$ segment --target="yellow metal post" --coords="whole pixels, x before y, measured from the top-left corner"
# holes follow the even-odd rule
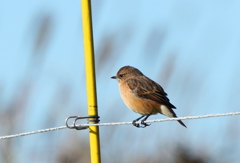
[[[88,115],[91,116],[98,115],[97,106],[96,90],[95,69],[94,56],[93,39],[92,28],[91,7],[91,1],[89,0],[81,0],[82,4],[82,19],[83,27],[84,47],[85,62],[86,76],[87,95],[88,103]],[[99,130],[98,126],[89,126],[90,149],[91,163],[99,163],[101,162],[99,134]]]

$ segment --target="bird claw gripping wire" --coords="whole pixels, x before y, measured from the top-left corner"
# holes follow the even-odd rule
[[[145,123],[145,122],[150,115],[150,114],[146,116],[144,116],[144,115],[134,120],[132,123],[135,127],[140,128],[144,128],[151,125],[152,124]],[[135,123],[140,120],[141,119],[142,119],[141,122],[142,123]],[[144,119],[141,118],[146,117]]]
[[[79,116],[72,116],[68,117],[65,121],[66,126],[70,129],[74,129],[79,130],[87,129],[88,127],[89,126],[85,126],[77,125],[76,122],[81,119],[88,119],[88,122],[97,123],[101,120],[99,120],[100,117],[96,115],[97,116],[87,116],[83,117]],[[68,124],[68,122],[70,119],[74,119],[73,122],[73,124],[71,125]]]
[[[152,124],[145,123],[145,120],[142,120],[141,123],[135,123],[138,121],[134,120],[132,123],[135,127],[140,128],[144,128],[151,125]]]

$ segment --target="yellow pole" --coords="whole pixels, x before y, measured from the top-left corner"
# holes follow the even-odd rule
[[[92,24],[91,11],[91,1],[89,0],[81,0],[82,4],[82,19],[83,27],[84,47],[85,62],[86,76],[87,95],[88,103],[88,115],[91,116],[98,115],[97,106],[96,90],[95,75],[94,51],[93,44]],[[100,151],[99,130],[98,126],[89,126],[90,149],[91,163],[99,163],[101,162]]]

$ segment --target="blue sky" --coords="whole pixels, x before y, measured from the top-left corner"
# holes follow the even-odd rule
[[[96,69],[99,113],[101,117],[101,122],[120,121],[131,121],[139,116],[127,109],[120,97],[116,81],[110,79],[122,66],[130,65],[140,69],[143,73],[163,86],[173,104],[177,106],[176,112],[178,116],[187,116],[239,111],[240,53],[240,1],[179,1],[173,0],[167,1],[151,0],[147,1],[137,0],[128,1],[124,0],[106,1],[92,0],[92,6]],[[22,132],[64,125],[64,119],[71,115],[80,114],[87,115],[86,102],[83,47],[82,40],[81,10],[79,1],[16,1],[0,1],[0,66],[1,108],[2,112],[9,106],[15,94],[23,82],[32,79],[34,83],[31,88],[31,94],[26,106],[26,119],[24,123],[24,131],[20,130],[16,127],[16,132]],[[143,130],[138,130],[129,126],[121,126],[116,129],[111,143],[115,145],[119,142],[125,142],[127,132],[132,134],[137,140],[131,140],[134,146],[130,148],[136,150],[142,137],[146,137],[148,132],[156,133],[148,144],[144,143],[146,149],[153,150],[155,142],[163,140],[166,144],[167,138],[173,140],[168,144],[181,143],[186,144],[195,154],[208,147],[206,154],[217,160],[235,162],[239,161],[239,148],[233,148],[234,152],[228,156],[222,155],[221,152],[233,146],[239,146],[237,139],[230,139],[229,132],[239,136],[239,122],[238,117],[227,117],[198,120],[184,121],[188,127],[187,131],[174,122],[155,123]],[[41,52],[45,57],[40,71],[36,68],[29,70],[36,40],[38,26],[44,16],[49,18],[51,23],[49,38],[46,46]],[[68,103],[53,103],[53,99],[62,93],[58,88],[65,87],[69,92]],[[24,149],[31,149],[38,136],[32,136],[24,139],[19,138],[15,140],[19,142]],[[101,60],[101,54],[105,45],[111,45],[110,52],[105,59]],[[54,124],[44,122],[45,117],[54,117]],[[104,160],[109,148],[102,144]],[[51,116],[51,107],[57,107],[59,112]],[[104,137],[108,129],[100,128],[101,136]],[[24,161],[28,153],[23,152],[19,157]],[[67,131],[57,131],[62,137],[67,135]],[[152,116],[151,119],[164,118],[162,115]],[[114,118],[110,114],[123,115]],[[44,149],[44,143],[38,147]],[[0,135],[7,135],[2,131]],[[226,139],[230,142],[226,145]],[[161,135],[159,140],[157,135]],[[231,128],[232,123],[235,127]],[[122,138],[118,137],[122,134]]]

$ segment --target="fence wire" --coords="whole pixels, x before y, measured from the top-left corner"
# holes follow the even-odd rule
[[[240,112],[229,112],[231,113],[226,113],[212,114],[204,115],[194,116],[190,116],[174,118],[168,118],[162,119],[148,120],[144,122],[148,123],[162,122],[169,121],[186,120],[198,119],[209,118],[217,117],[228,116],[240,115]],[[64,126],[59,126],[61,127],[57,127],[45,129],[29,132],[22,133],[11,135],[6,136],[2,136],[1,135],[0,140],[6,139],[9,139],[19,137],[35,134],[46,132],[48,132],[58,130],[65,129],[68,127]],[[104,126],[121,125],[130,125],[133,123],[131,122],[113,122],[109,123],[105,123],[89,124],[80,124],[78,125],[82,127],[93,126]],[[142,123],[140,122],[135,122],[138,123]]]

